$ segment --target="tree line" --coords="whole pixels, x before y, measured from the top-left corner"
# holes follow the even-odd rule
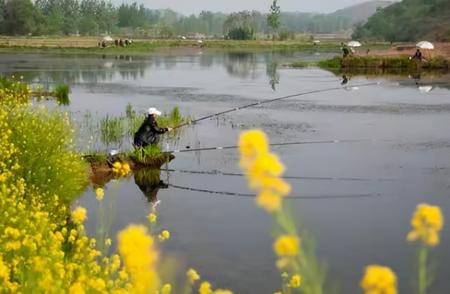
[[[268,14],[255,11],[245,11],[228,14],[204,11],[196,15],[184,16],[170,10],[156,10],[150,9],[136,3],[115,6],[108,0],[0,0],[0,34],[7,35],[91,35],[124,33],[132,35],[170,37],[192,33],[200,33],[210,36],[248,39],[253,37],[257,34],[275,35],[274,24],[277,32],[304,33],[323,33],[340,31],[349,29],[352,25],[346,17],[336,17],[318,14],[282,12],[275,0]]]
[[[403,0],[402,2],[396,3],[386,8],[378,10],[375,14],[371,16],[366,24],[358,26],[354,33],[353,37],[359,39],[387,40],[388,41],[418,41],[421,39],[444,41],[450,41],[450,0]]]

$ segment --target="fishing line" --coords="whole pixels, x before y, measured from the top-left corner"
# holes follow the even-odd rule
[[[367,182],[392,182],[396,181],[395,179],[381,178],[376,178],[372,179],[368,178],[339,177],[324,177],[302,176],[293,176],[288,175],[280,177],[284,179],[300,180],[323,181],[344,181]],[[227,176],[242,177],[247,176],[242,173],[238,173],[224,172],[216,170],[211,171],[191,170],[173,169],[165,168],[160,170],[172,173],[178,173],[200,175]]]
[[[343,140],[330,140],[308,141],[289,142],[281,143],[273,143],[268,145],[274,147],[278,146],[301,145],[325,144],[351,143],[355,143],[372,142],[370,143],[392,141],[390,140],[386,140],[364,139],[353,140],[351,139],[347,139]],[[182,153],[191,152],[204,151],[223,150],[236,149],[240,147],[237,145],[233,145],[229,146],[217,146],[213,147],[195,148],[190,148],[188,145],[186,149],[182,149],[166,151],[164,152],[171,153]]]
[[[243,193],[224,191],[220,191],[205,189],[201,189],[192,187],[176,185],[172,184],[168,184],[168,186],[173,188],[187,191],[205,193],[217,195],[221,195],[234,197],[238,197],[255,198],[256,194],[247,193]],[[356,198],[361,198],[378,197],[382,194],[349,194],[350,195],[344,194],[346,195],[316,195],[294,196],[288,196],[285,198],[286,200],[293,199],[335,199]]]
[[[335,87],[323,89],[308,91],[280,97],[272,99],[260,101],[240,106],[235,107],[230,109],[196,119],[182,124],[174,127],[173,129],[176,129],[205,120],[233,112],[248,108],[265,104],[273,102],[306,95],[313,94],[322,93],[344,89],[347,87],[339,86],[340,87]],[[352,85],[352,87],[365,87],[382,84],[380,82],[374,82],[370,83],[356,85]]]

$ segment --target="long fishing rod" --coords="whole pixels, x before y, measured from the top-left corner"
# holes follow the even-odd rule
[[[213,114],[198,118],[199,119],[192,120],[174,127],[173,129],[176,129],[208,119],[219,116],[229,113],[248,108],[261,105],[291,98],[303,96],[305,95],[321,93],[340,90],[346,87],[339,86],[341,87],[335,87],[317,90],[308,91],[280,97],[272,99],[260,101],[240,106],[223,111]],[[364,87],[376,85],[380,85],[380,82],[374,82],[372,83],[368,83],[364,84],[354,85],[351,87]]]
[[[168,184],[168,186],[173,188],[182,190],[195,192],[206,193],[216,195],[223,195],[228,196],[252,198],[256,197],[256,194],[244,193],[224,191],[220,191],[205,189],[201,189],[192,187]],[[334,199],[357,198],[380,197],[382,194],[371,194],[353,194],[331,195],[315,195],[293,196],[289,196],[285,198],[286,200],[293,199]]]
[[[308,141],[289,142],[281,143],[273,143],[268,146],[279,146],[300,145],[326,144],[349,143],[373,142],[384,141],[390,141],[388,140],[383,140],[365,139],[353,140],[349,139],[347,140],[330,140]],[[191,152],[204,151],[223,150],[236,149],[240,147],[237,145],[232,145],[228,146],[217,146],[213,147],[195,148],[190,148],[188,145],[186,149],[181,149],[166,151],[164,152],[171,153],[180,153]]]
[[[350,181],[359,182],[393,182],[398,179],[380,178],[367,178],[345,177],[325,177],[303,176],[297,176],[287,175],[280,177],[284,179],[295,180],[299,180],[322,181],[347,181],[352,182]],[[163,171],[173,173],[178,173],[198,175],[205,175],[222,176],[243,177],[247,175],[240,173],[224,172],[216,170],[209,171],[201,170],[194,170],[172,169],[166,168],[160,170]]]

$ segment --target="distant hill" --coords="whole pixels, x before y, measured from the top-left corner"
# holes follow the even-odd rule
[[[358,27],[353,36],[359,39],[371,39],[393,41],[417,41],[422,39],[442,41],[450,41],[450,0],[403,0],[402,2],[396,3],[381,10],[370,17],[367,23],[362,26]]]
[[[378,9],[388,7],[394,3],[393,1],[381,0],[374,0],[351,6],[338,10],[333,13],[327,15],[330,17],[344,17],[349,19],[351,24],[354,25],[360,23],[365,23],[371,15],[372,16]]]

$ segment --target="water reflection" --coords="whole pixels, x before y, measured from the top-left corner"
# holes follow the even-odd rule
[[[269,79],[269,84],[274,92],[276,89],[276,85],[280,83],[280,75],[277,70],[278,70],[278,61],[274,54],[271,54],[266,60],[266,74]]]
[[[157,197],[157,194],[160,189],[167,189],[169,186],[160,178],[161,174],[161,169],[139,169],[134,172],[134,179],[135,183],[139,188],[152,206],[154,209],[158,205],[159,201]]]
[[[226,56],[224,60],[224,65],[229,75],[240,78],[256,78],[257,73],[256,69],[257,61],[257,57],[255,53],[243,52],[229,52]]]
[[[183,55],[175,54],[154,54],[147,56],[117,55],[96,55],[92,56],[80,55],[32,55],[4,54],[0,55],[0,73],[7,74],[21,74],[27,82],[46,85],[48,87],[55,83],[65,83],[69,84],[84,83],[94,83],[109,82],[115,80],[133,80],[144,79],[151,72],[155,70],[170,70],[181,67],[186,64],[196,64],[205,70],[212,67],[223,68],[229,76],[244,79],[258,79],[260,65],[265,65],[270,88],[275,89],[280,81],[279,66],[283,60],[291,60],[303,54],[289,51],[275,52],[247,52],[232,51],[230,52],[202,52],[203,54],[192,53]]]

